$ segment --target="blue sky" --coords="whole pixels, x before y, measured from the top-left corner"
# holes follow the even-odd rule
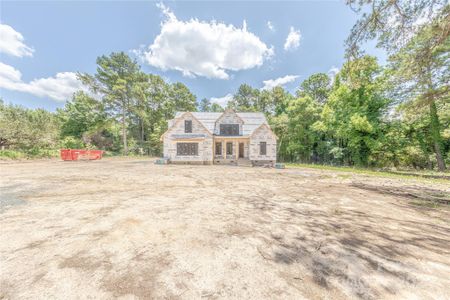
[[[137,60],[144,71],[160,75],[170,82],[180,81],[187,85],[199,100],[205,97],[221,103],[227,100],[226,95],[233,94],[242,83],[247,83],[256,88],[269,88],[281,84],[292,93],[303,79],[316,72],[327,72],[340,68],[344,60],[344,41],[358,16],[341,1],[237,2],[176,1],[160,3],[148,1],[60,1],[1,1],[0,83],[1,96],[5,101],[34,108],[40,107],[52,110],[62,106],[71,93],[80,86],[75,77],[75,72],[95,73],[97,56],[123,50]],[[384,54],[369,44],[367,50],[369,54],[376,55],[384,61]]]

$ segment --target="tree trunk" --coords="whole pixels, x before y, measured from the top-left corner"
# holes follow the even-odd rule
[[[126,119],[125,104],[122,109],[122,129],[123,147],[123,153],[125,156],[128,155],[127,137],[126,126]]]
[[[144,155],[144,122],[142,118],[140,119],[141,127],[141,132],[140,141],[141,139],[140,146],[140,154],[143,155]]]
[[[432,137],[433,143],[433,147],[435,151],[438,168],[439,171],[445,171],[446,167],[444,159],[442,154],[441,139],[439,124],[439,119],[437,114],[437,110],[436,106],[435,101],[431,101],[430,106],[430,130]]]
[[[278,149],[277,154],[279,162],[280,160],[283,161],[283,155],[281,154],[282,146],[283,139],[281,137],[280,139],[280,143],[278,145]]]

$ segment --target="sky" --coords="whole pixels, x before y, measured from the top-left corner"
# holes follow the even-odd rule
[[[143,71],[159,75],[169,82],[182,82],[196,95],[197,99],[207,98],[224,106],[241,84],[246,83],[258,89],[270,89],[276,86],[282,86],[291,92],[295,91],[303,80],[314,73],[321,72],[333,74],[340,69],[344,61],[344,42],[358,17],[343,1],[249,1],[245,2],[199,1],[89,1],[0,1],[0,96],[5,102],[17,104],[32,108],[42,108],[52,111],[64,105],[74,91],[85,89],[77,79],[76,72],[96,73],[96,57],[114,52],[124,51],[139,63]],[[367,53],[379,57],[381,63],[386,60],[384,54],[369,43],[366,47]]]

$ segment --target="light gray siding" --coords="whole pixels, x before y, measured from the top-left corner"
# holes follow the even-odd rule
[[[203,125],[196,120],[190,113],[186,113],[180,118],[174,120],[173,125],[165,134],[163,138],[164,148],[164,157],[169,158],[171,162],[197,162],[212,163],[213,157],[212,148],[213,150],[213,139],[210,133],[205,129]],[[177,155],[177,143],[198,143],[198,155],[194,156],[181,156]],[[185,133],[184,122],[186,120],[192,120],[192,133]]]
[[[237,116],[237,114],[233,112],[226,112],[216,121],[214,133],[215,135],[219,135],[220,133],[220,124],[239,124],[239,135],[243,135],[243,122],[241,118]]]
[[[270,129],[266,126],[262,126],[256,129],[250,138],[250,152],[249,159],[255,161],[271,161],[275,162],[276,160],[277,142],[276,137]],[[266,155],[260,155],[260,142],[266,142]]]

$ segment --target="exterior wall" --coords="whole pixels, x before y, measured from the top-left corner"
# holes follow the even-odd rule
[[[166,133],[163,139],[164,147],[163,153],[165,158],[169,158],[172,163],[192,162],[197,163],[212,164],[213,158],[213,139],[211,135],[191,114],[187,113],[179,120],[175,120],[173,127]],[[177,156],[177,142],[195,143],[198,143],[198,156]],[[186,120],[192,120],[192,133],[185,133],[184,122]],[[200,134],[204,134],[206,138],[194,138],[190,139],[188,135],[197,135]],[[182,135],[187,137],[182,139],[173,137],[176,135]]]
[[[277,152],[277,141],[275,135],[269,130],[267,126],[262,126],[255,130],[255,131],[250,138],[250,148],[249,146],[250,153],[249,157],[257,166],[258,164],[275,163],[276,162]],[[260,155],[260,142],[266,142],[266,155]]]
[[[201,164],[224,163],[236,163],[239,159],[238,155],[239,143],[244,143],[244,159],[250,160],[253,165],[258,165],[275,164],[277,155],[277,141],[276,137],[267,125],[262,125],[253,132],[251,136],[232,137],[213,135],[190,113],[185,113],[179,119],[169,120],[170,129],[164,134],[163,139],[164,148],[163,149],[164,157],[169,159],[171,163],[184,163]],[[242,134],[243,121],[234,112],[230,111],[223,114],[215,123],[215,133],[220,134],[220,124],[239,124],[240,134]],[[177,143],[198,143],[198,155],[194,156],[177,156]],[[215,156],[215,142],[222,142],[222,156]],[[233,142],[233,155],[229,156],[226,155],[226,142]],[[192,120],[192,133],[185,133],[185,120]],[[260,155],[260,142],[266,142],[266,155]]]
[[[220,132],[220,124],[239,124],[239,135],[243,135],[243,122],[242,120],[235,112],[231,111],[227,111],[216,121],[215,125],[214,134],[219,136]]]

